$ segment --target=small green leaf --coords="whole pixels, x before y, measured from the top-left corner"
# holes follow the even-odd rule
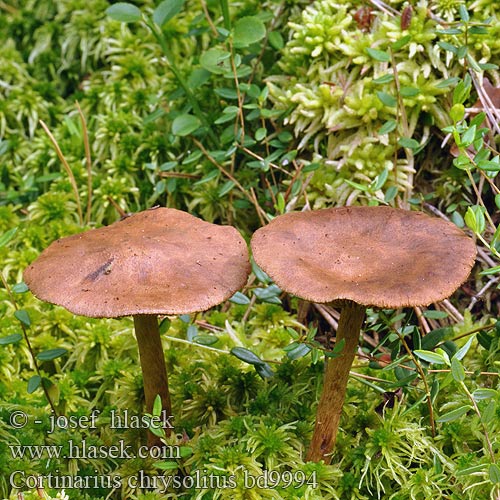
[[[443,319],[448,317],[448,313],[444,312],[445,311],[430,310],[426,310],[423,312],[423,316],[430,319]]]
[[[384,200],[386,203],[390,203],[396,196],[398,192],[398,187],[396,186],[390,186],[387,190],[384,196]]]
[[[406,97],[414,97],[420,94],[420,89],[413,87],[405,86],[401,88],[400,92],[401,96]]]
[[[436,34],[439,35],[458,35],[463,33],[461,29],[457,28],[448,28],[446,29],[442,29],[436,30]]]
[[[252,16],[248,16],[240,19],[236,22],[234,28],[233,43],[236,48],[243,48],[259,41],[265,37],[266,33],[266,29],[264,24],[258,17]]]
[[[499,484],[500,482],[500,468],[495,464],[490,464],[488,469],[488,473],[489,477],[491,483],[495,484]]]
[[[15,310],[14,315],[20,322],[29,327],[31,325],[31,321],[28,313],[26,310],[20,309],[22,310]]]
[[[233,189],[235,185],[234,181],[230,180],[228,180],[222,185],[218,191],[218,197],[221,198],[225,196],[227,194]]]
[[[179,464],[177,462],[173,461],[164,461],[160,462],[154,462],[153,466],[161,470],[170,471],[175,470],[179,468]]]
[[[498,266],[497,266],[490,268],[484,270],[479,273],[481,275],[488,275],[495,274],[499,272],[500,272],[500,265]]]
[[[483,389],[476,389],[472,394],[473,397],[475,401],[480,401],[496,397],[498,393],[496,390],[492,389],[485,388]]]
[[[265,302],[276,304],[281,304],[279,297],[282,291],[277,285],[273,284],[265,288],[259,288],[261,287],[256,288],[252,291],[256,297]]]
[[[9,150],[10,146],[10,141],[6,140],[0,140],[0,156],[4,154]]]
[[[141,12],[139,8],[134,5],[127,3],[123,2],[119,2],[109,7],[106,11],[106,14],[114,20],[126,23],[139,21],[141,18]]]
[[[392,50],[397,51],[404,47],[406,45],[411,41],[411,35],[407,35],[393,43],[391,45]]]
[[[500,171],[500,156],[496,156],[493,160],[484,160],[477,162],[477,165],[479,169],[486,171],[492,172],[496,172]]]
[[[301,358],[305,356],[311,351],[311,347],[306,344],[302,343],[297,345],[292,349],[287,352],[287,355],[289,359],[294,360]]]
[[[259,142],[261,141],[266,137],[267,133],[267,129],[265,128],[260,128],[256,130],[255,135],[255,140]]]
[[[240,292],[236,292],[229,300],[234,303],[241,305],[247,305],[250,303],[250,299],[247,296]]]
[[[373,191],[377,191],[382,188],[387,180],[389,173],[388,169],[384,167],[384,170],[374,179],[374,183],[373,186],[370,186]]]
[[[27,292],[29,289],[27,285],[23,282],[21,282],[16,284],[12,287],[12,291],[15,293],[19,293],[18,294]]]
[[[461,144],[459,144],[463,147],[467,147],[471,145],[475,138],[476,134],[476,125],[472,125],[474,126],[469,127],[461,137]]]
[[[1,236],[0,237],[0,248],[6,245],[13,237],[17,231],[17,227],[11,229],[6,232]]]
[[[462,103],[458,103],[454,105],[453,105],[450,111],[450,116],[452,119],[454,123],[460,122],[464,117],[465,115],[465,108],[463,104]]]
[[[497,418],[496,411],[496,401],[493,399],[491,399],[485,409],[482,411],[481,416],[481,422],[486,423],[492,422],[493,420]]]
[[[160,395],[157,395],[155,398],[152,411],[152,415],[157,417],[161,415],[162,407],[162,403]]]
[[[212,335],[205,334],[203,335],[196,335],[193,339],[195,343],[202,345],[209,346],[214,344],[218,342],[219,339],[216,336]]]
[[[360,190],[361,191],[368,191],[368,186],[363,185],[359,183],[352,181],[349,179],[345,179],[345,182],[356,189]]]
[[[389,133],[396,129],[397,125],[397,124],[396,120],[392,119],[386,121],[378,131],[379,134],[382,135]]]
[[[171,325],[171,320],[167,317],[166,317],[162,319],[159,325],[159,331],[160,335],[163,335],[167,333]]]
[[[415,350],[414,353],[415,354],[421,359],[427,362],[437,364],[446,364],[445,358],[440,354],[431,351],[423,350]]]
[[[259,376],[264,379],[266,378],[270,378],[274,376],[274,373],[268,363],[260,363],[262,364],[258,364],[254,365],[254,367]]]
[[[437,45],[446,51],[456,54],[457,52],[457,48],[449,43],[441,41],[439,41]]]
[[[195,131],[199,128],[201,124],[199,119],[193,115],[187,114],[182,114],[175,118],[172,124],[172,134],[179,136],[185,136],[189,135]]]
[[[385,105],[389,107],[393,107],[396,106],[397,102],[396,98],[386,92],[378,91],[377,96],[381,102]]]
[[[457,359],[462,360],[465,356],[469,350],[475,337],[475,335],[474,335],[469,338],[469,339],[466,344],[459,349],[454,355],[453,357]]]
[[[62,356],[66,354],[67,353],[67,349],[63,348],[56,348],[52,349],[46,350],[38,354],[36,357],[39,361],[50,361]]]
[[[249,364],[253,365],[257,365],[265,363],[258,356],[248,349],[241,347],[233,347],[230,352],[233,355],[242,361]]]
[[[195,337],[198,335],[198,329],[196,325],[194,324],[190,324],[192,325],[189,325],[187,330],[187,334],[186,336],[188,341],[193,342]]]
[[[27,391],[30,395],[31,394],[40,386],[41,382],[41,377],[38,375],[34,375],[29,379],[27,387]]]
[[[165,0],[159,4],[156,8],[153,13],[153,20],[158,26],[162,26],[176,15],[181,11],[185,0]]]
[[[283,37],[279,31],[274,31],[270,33],[269,34],[268,38],[270,46],[276,50],[280,50],[285,47],[283,46],[285,45]]]
[[[18,342],[22,339],[22,335],[20,334],[12,334],[2,337],[0,337],[0,345],[6,345],[13,344]]]
[[[390,59],[390,55],[386,52],[371,48],[367,48],[366,51],[369,56],[375,60],[379,61],[380,62],[389,62],[391,58]]]
[[[231,56],[229,52],[222,50],[218,48],[211,48],[203,53],[200,58],[200,62],[201,66],[211,73],[218,74],[223,74],[230,70],[230,63],[229,61]]]
[[[458,59],[462,59],[466,56],[468,51],[468,47],[464,45],[458,47],[457,54],[456,54]]]
[[[306,173],[314,171],[319,169],[321,165],[318,163],[310,163],[312,164],[307,165],[302,169],[302,173]],[[499,198],[499,203],[500,201],[500,196]]]
[[[456,84],[459,80],[459,78],[457,77],[453,77],[443,80],[437,84],[436,83],[436,88],[446,88]]]
[[[335,358],[339,356],[342,352],[344,350],[345,344],[345,339],[341,339],[340,341],[336,342],[336,343],[331,351],[325,351],[325,356],[329,358]]]
[[[470,21],[470,17],[466,7],[464,4],[459,4],[458,11],[459,9],[459,14],[461,19],[464,23],[468,23]]]
[[[470,229],[477,234],[481,234],[484,232],[486,224],[485,220],[484,211],[485,209],[479,205],[474,205],[468,207],[467,211],[464,217],[465,222]]]
[[[437,422],[448,422],[453,421],[458,419],[467,413],[472,407],[470,405],[466,405],[455,409],[447,413],[436,419]]]
[[[252,270],[252,271],[259,282],[264,283],[270,283],[271,281],[270,277],[257,265],[253,259],[251,260]]]
[[[454,380],[458,382],[464,381],[465,377],[465,371],[462,365],[459,360],[455,357],[453,357],[451,361],[451,372]]]
[[[439,343],[444,340],[444,339],[451,331],[451,327],[444,327],[446,328],[441,328],[433,330],[427,334],[422,338],[422,348],[425,350],[429,350],[435,347]]]
[[[382,76],[373,80],[373,83],[378,84],[384,84],[392,82],[394,79],[394,75],[392,74],[386,74]]]
[[[398,144],[402,147],[414,150],[419,148],[420,147],[420,143],[414,139],[406,137],[402,137],[398,140]]]

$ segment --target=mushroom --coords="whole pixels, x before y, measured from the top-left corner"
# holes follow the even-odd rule
[[[64,307],[75,314],[93,317],[113,317],[133,316],[143,376],[146,410],[151,413],[156,395],[161,396],[164,420],[171,415],[171,406],[165,362],[156,315],[177,315],[207,310],[229,298],[245,284],[250,270],[247,247],[243,239],[234,227],[211,224],[182,211],[168,208],[156,208],[140,212],[107,226],[60,239],[52,243],[24,272],[24,280],[34,295],[41,299]],[[160,443],[150,432],[147,439],[150,446]]]
[[[318,406],[314,431],[307,457],[310,461],[323,461],[330,463],[343,406],[350,369],[355,356],[366,307],[396,308],[428,305],[447,298],[467,279],[475,260],[476,250],[475,243],[453,224],[418,212],[379,206],[375,207],[342,207],[306,212],[285,214],[277,217],[268,225],[256,231],[251,241],[254,260],[283,290],[311,302],[330,303],[342,309],[335,342],[345,341],[340,357],[325,360],[324,385]]]

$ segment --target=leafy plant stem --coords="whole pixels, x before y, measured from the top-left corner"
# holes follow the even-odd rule
[[[403,335],[398,331],[394,330],[398,336],[403,346],[415,365],[421,379],[424,385],[424,389],[426,394],[426,400],[429,412],[429,416],[432,436],[435,437],[436,433],[434,414],[431,397],[431,393],[426,377],[425,373],[420,363],[411,350],[405,340]]]
[[[402,96],[400,90],[400,84],[396,61],[392,49],[389,49],[393,71],[395,85],[397,98],[397,114],[400,116],[403,130],[404,137],[409,137],[409,133],[408,120]],[[405,148],[405,152],[409,166],[413,167],[414,159],[413,151],[409,148]],[[410,168],[408,175],[408,186],[413,186],[413,168]],[[405,189],[405,198],[404,202],[408,207],[408,200],[411,196],[410,188]],[[397,173],[398,163],[396,158],[394,162],[394,174],[397,179]]]
[[[33,364],[38,375],[42,381],[40,384],[47,400],[53,412],[56,417],[58,416],[54,403],[51,398],[45,385],[43,382],[43,378],[38,364],[36,358],[35,354],[29,339],[25,325],[20,321],[21,330],[22,329],[24,338],[31,356]],[[11,302],[16,310],[20,310],[10,288],[5,278],[1,272],[0,277],[1,281],[9,296]]]
[[[243,105],[244,99],[241,92],[237,72],[234,55],[234,48],[231,40],[229,41],[230,49],[230,55],[231,66],[233,74],[237,96],[239,112],[238,110],[238,119],[235,124],[235,137],[237,132],[237,121],[240,120],[241,130],[241,134],[240,143],[243,144],[245,136],[245,122],[244,118]]]
[[[50,131],[47,125],[41,120],[39,122],[42,127],[46,133],[53,145],[57,155],[61,162],[67,174],[75,196],[77,205],[77,209],[80,225],[84,225],[83,213],[82,212],[81,202],[75,178],[73,173],[57,142],[55,138]]]
[[[465,170],[471,184],[476,195],[478,204],[484,207],[485,206],[480,192],[474,180],[471,172],[469,168],[466,168]],[[495,226],[489,214],[488,210],[485,210],[485,216],[493,229],[494,230],[495,230]],[[464,154],[466,154],[466,152],[462,149],[464,148],[460,148],[460,152]],[[489,247],[489,246],[486,242],[486,246]],[[483,243],[485,242],[482,239]]]
[[[147,19],[144,21],[158,42],[166,58],[167,64],[179,84],[184,91],[189,102],[195,114],[201,122],[206,128],[211,139],[217,146],[219,143],[218,139],[213,130],[205,115],[201,110],[198,101],[191,90],[189,86],[183,77],[180,71],[174,62],[174,59],[163,34],[157,26],[150,20]]]
[[[459,383],[461,387],[466,394],[472,405],[476,414],[477,415],[482,426],[489,453],[491,458],[492,463],[495,463],[495,455],[492,446],[487,427],[482,420],[481,414],[476,402],[474,398],[463,381],[460,381]]]

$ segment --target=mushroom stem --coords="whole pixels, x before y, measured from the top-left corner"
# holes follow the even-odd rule
[[[366,307],[349,300],[343,301],[336,337],[336,343],[345,338],[345,344],[340,356],[334,359],[325,358],[325,368],[323,389],[318,406],[315,426],[311,443],[307,456],[307,460],[316,462],[323,460],[328,465],[332,460],[331,454],[335,445],[343,405],[345,398],[350,369],[354,360],[358,346],[360,330],[364,319]]]
[[[171,413],[171,404],[168,386],[168,379],[159,330],[157,315],[133,315],[134,320],[135,332],[139,349],[140,360],[143,378],[146,408],[147,412],[152,413],[154,401],[157,395],[160,395],[162,403],[162,414],[166,422]],[[148,431],[148,446],[162,446],[161,439]],[[165,431],[168,436],[170,430],[166,425]]]

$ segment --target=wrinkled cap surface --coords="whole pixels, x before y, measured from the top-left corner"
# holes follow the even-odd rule
[[[360,304],[388,308],[425,305],[447,298],[467,279],[475,260],[476,250],[475,243],[453,224],[426,214],[387,207],[341,207],[315,211],[285,214],[276,218],[268,225],[256,231],[251,242],[254,260],[283,290],[309,301],[324,303],[339,299],[350,299]]]
[[[93,317],[115,317],[139,314],[182,314],[205,310],[226,300],[245,284],[250,270],[247,245],[235,228],[208,223],[185,212],[173,209],[158,208],[141,212],[105,227],[91,230],[55,241],[25,270],[24,279],[31,291],[40,299],[63,306],[73,313]]]

